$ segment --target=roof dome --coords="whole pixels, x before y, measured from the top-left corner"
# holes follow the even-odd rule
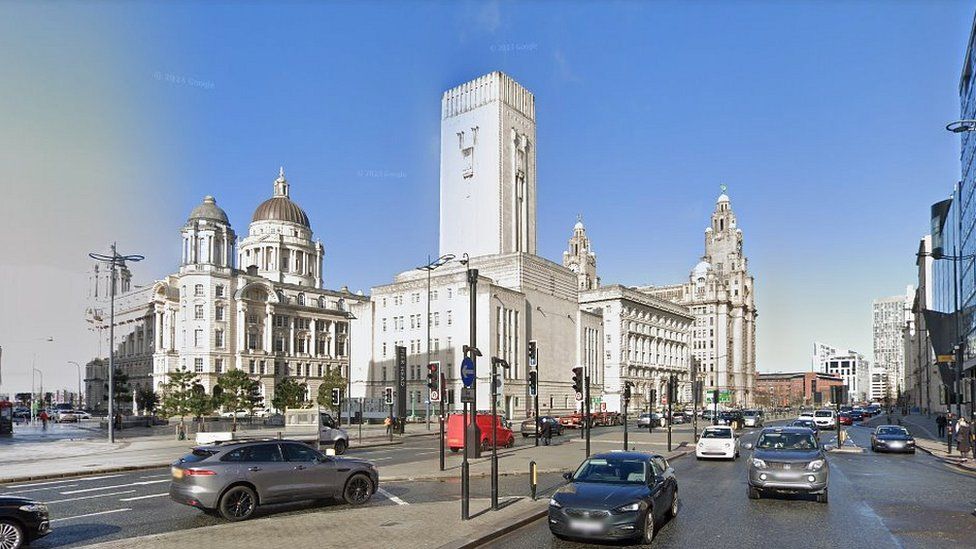
[[[281,168],[275,183],[274,196],[259,205],[252,216],[252,222],[263,221],[280,221],[294,223],[306,227],[310,227],[308,216],[298,205],[289,198],[289,186]]]
[[[703,260],[698,263],[694,268],[692,272],[696,278],[705,276],[711,269],[711,265],[707,262]]]
[[[192,210],[188,218],[188,222],[199,220],[208,220],[220,222],[225,224],[229,224],[228,218],[225,212],[217,205],[214,197],[209,195],[204,197],[203,202]]]

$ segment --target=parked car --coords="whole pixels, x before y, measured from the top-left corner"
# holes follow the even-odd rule
[[[792,422],[790,426],[797,427],[807,428],[813,431],[816,436],[819,436],[819,428],[813,420],[809,419],[797,419]]]
[[[836,416],[834,410],[826,409],[814,411],[814,421],[820,429],[832,429],[836,427]]]
[[[738,458],[739,454],[739,439],[731,427],[723,426],[709,426],[702,431],[701,436],[696,446],[696,459],[700,460],[708,458],[721,458],[734,460]]]
[[[198,508],[212,514],[217,514],[230,521],[246,520],[252,516],[258,505],[326,498],[339,498],[351,505],[361,505],[367,502],[376,491],[379,484],[378,473],[373,464],[366,460],[325,455],[303,442],[284,440],[264,440],[260,441],[237,441],[197,447],[171,465],[170,497],[176,502]]]
[[[71,413],[75,416],[78,421],[87,420],[91,420],[92,418],[91,414],[82,410],[73,410]]]
[[[762,427],[764,424],[764,413],[760,410],[745,410],[742,414],[745,427]]]
[[[915,441],[913,437],[906,428],[896,425],[882,425],[877,427],[871,437],[871,450],[874,452],[900,452],[915,453]]]
[[[478,413],[475,418],[480,431],[480,445],[483,450],[491,449],[492,439],[492,428],[496,429],[497,446],[512,448],[515,443],[514,433],[495,417],[494,421],[490,414]],[[456,453],[464,447],[464,417],[462,413],[449,416],[446,433],[446,445],[451,451]]]
[[[749,461],[748,484],[748,499],[758,499],[768,492],[796,494],[814,494],[820,503],[828,503],[829,467],[824,453],[813,431],[803,427],[777,427],[763,429],[755,445],[748,443],[744,445],[745,449],[753,451]]]
[[[523,437],[534,437],[536,432],[535,426],[538,419],[539,427],[539,435],[542,436],[542,426],[548,423],[551,427],[553,436],[563,435],[564,430],[564,426],[560,424],[559,419],[552,416],[541,416],[536,420],[532,418],[524,420],[521,424],[520,431]]]
[[[637,428],[647,428],[651,425],[658,427],[665,427],[667,424],[667,420],[663,414],[655,412],[643,413],[638,416],[637,423]]]
[[[0,547],[7,549],[19,549],[51,532],[48,507],[43,503],[26,498],[7,496],[0,496]]]
[[[678,514],[678,485],[674,471],[662,456],[637,452],[608,452],[595,455],[584,461],[574,473],[566,473],[567,484],[555,492],[549,502],[548,521],[550,530],[558,539],[573,538],[587,540],[621,540],[637,538],[645,545],[653,540],[657,526]]]
[[[852,416],[850,412],[842,412],[837,416],[837,420],[840,425],[853,425],[853,421]]]
[[[674,411],[671,415],[671,424],[683,424],[687,421],[685,416],[682,412]]]

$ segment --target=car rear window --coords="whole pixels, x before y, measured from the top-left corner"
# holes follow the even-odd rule
[[[714,429],[708,428],[703,433],[702,438],[732,438],[732,433],[731,429]]]
[[[213,455],[216,454],[216,451],[207,449],[197,448],[198,449],[193,449],[191,453],[184,456],[179,460],[183,463],[193,463],[198,462],[204,460]]]

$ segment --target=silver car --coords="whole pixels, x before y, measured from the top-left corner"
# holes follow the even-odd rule
[[[755,445],[747,444],[742,447],[754,450],[749,461],[748,484],[748,498],[757,500],[766,492],[797,494],[814,494],[819,503],[828,503],[828,491],[829,467],[824,453],[813,430],[802,427],[777,427],[763,429]]]
[[[764,423],[764,416],[762,411],[758,410],[745,410],[743,413],[744,427],[762,427]]]
[[[303,442],[284,440],[262,440],[258,441],[235,441],[197,447],[171,466],[170,496],[176,502],[198,508],[209,514],[217,514],[230,521],[244,520],[251,517],[259,505],[328,498],[340,499],[352,505],[365,504],[378,489],[378,473],[373,464],[364,460],[331,456],[327,456]]]

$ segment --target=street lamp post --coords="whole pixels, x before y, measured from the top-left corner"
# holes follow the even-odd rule
[[[115,439],[114,426],[114,353],[115,349],[114,334],[114,325],[115,309],[114,304],[116,293],[116,278],[117,268],[124,267],[127,261],[136,262],[146,259],[143,255],[134,254],[125,256],[118,254],[115,242],[110,247],[111,255],[91,252],[87,255],[94,260],[110,264],[110,309],[109,344],[110,352],[108,370],[108,438],[110,443],[114,443]]]
[[[428,254],[428,263],[415,269],[426,271],[427,279],[427,295],[426,302],[427,306],[426,333],[426,361],[429,368],[430,362],[430,352],[431,336],[430,332],[431,324],[431,277],[432,271],[441,266],[454,259],[456,255],[450,254],[446,254],[432,261]],[[439,466],[442,471],[445,469],[445,455],[444,438],[445,406],[444,388],[440,382],[441,376],[440,370],[438,369],[438,378],[435,382],[439,387],[439,400],[440,404],[439,423]],[[430,430],[430,396],[428,393],[426,414],[427,418],[427,429]]]
[[[66,363],[75,365],[77,369],[78,373],[78,410],[82,409],[83,404],[82,399],[82,386],[81,379],[82,381],[81,371],[81,367],[78,362],[73,361],[69,361]]]
[[[36,417],[37,402],[34,399],[36,395],[38,398],[43,404],[43,372],[37,368],[33,366],[33,360],[32,363],[32,400],[31,404],[32,416]],[[35,391],[35,374],[39,374],[41,379],[40,384],[40,392]]]

